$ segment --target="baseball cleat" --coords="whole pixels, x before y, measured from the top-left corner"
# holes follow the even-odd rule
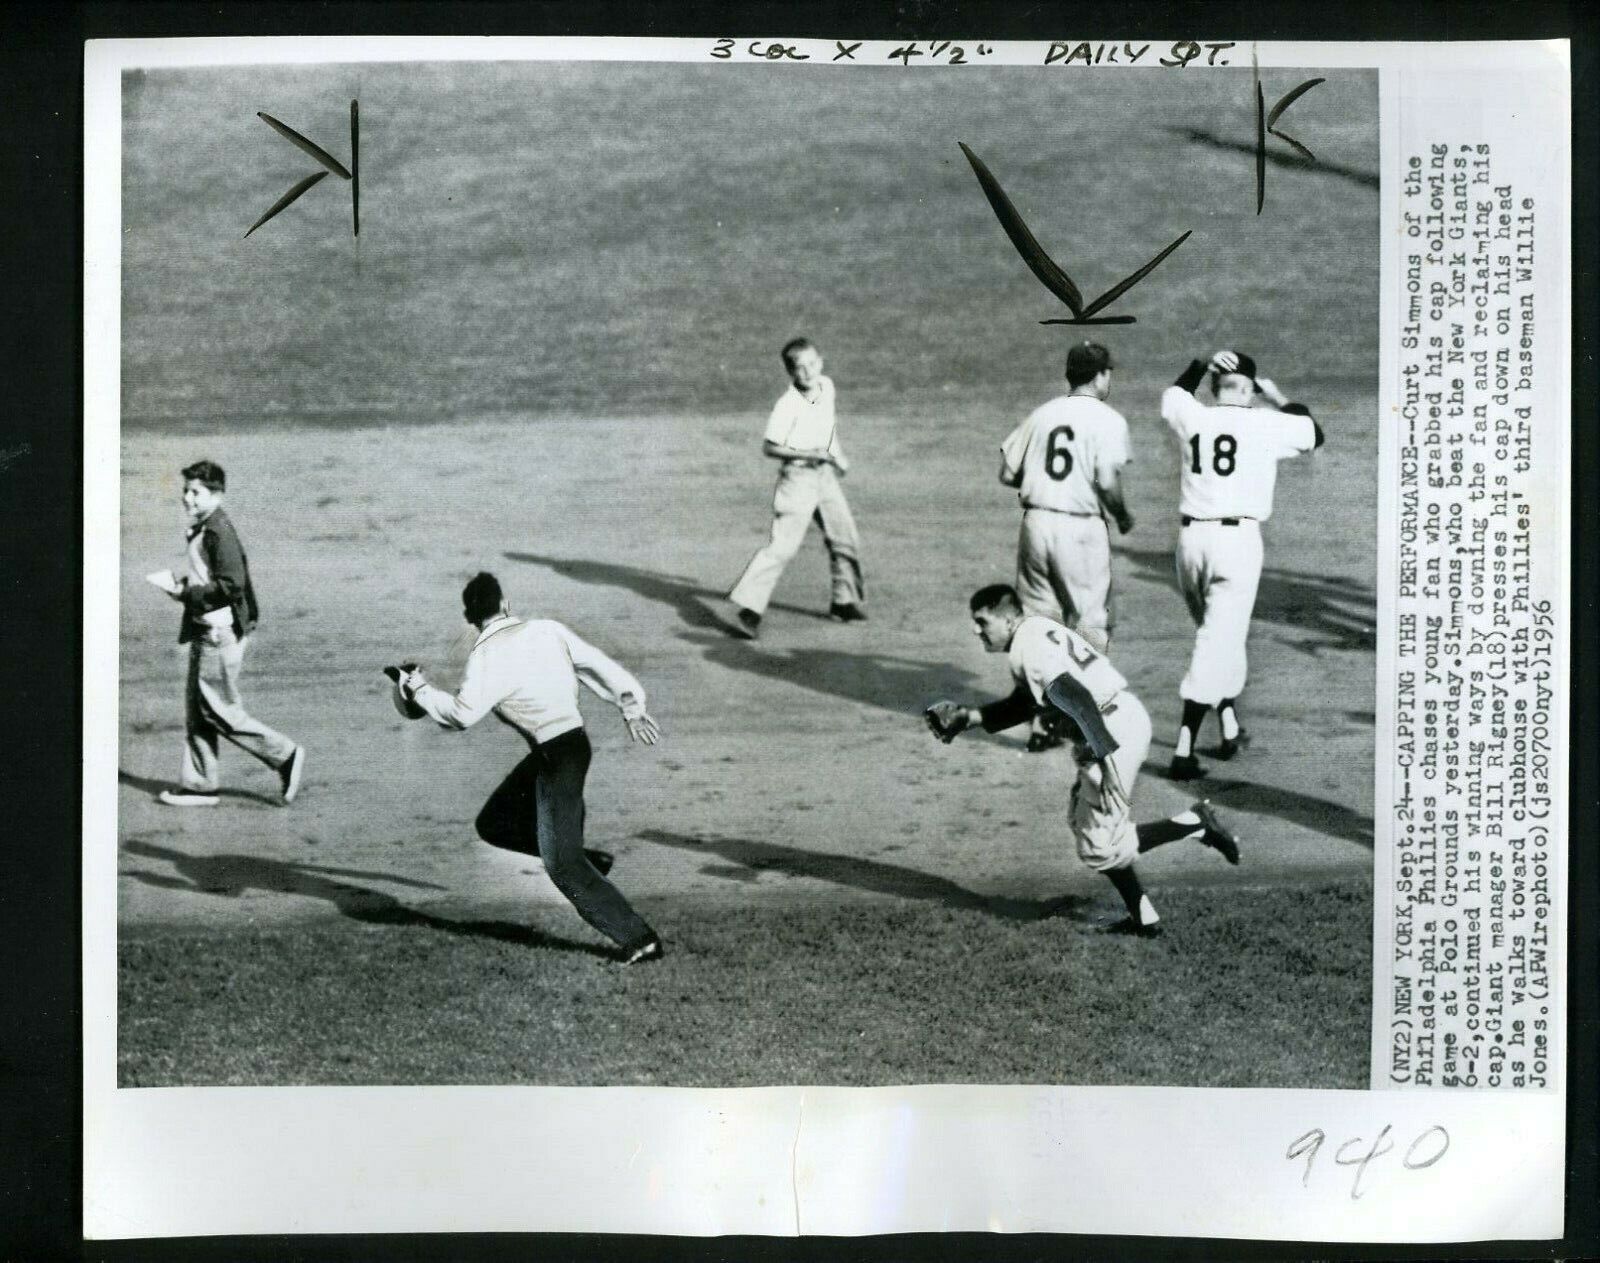
[[[1205,775],[1204,771],[1200,768],[1198,758],[1193,755],[1174,755],[1167,772],[1167,779],[1175,781],[1186,781],[1198,779]]]
[[[1030,732],[1026,748],[1029,753],[1040,753],[1065,745],[1065,738],[1058,733],[1039,731]]]
[[[1249,744],[1251,739],[1248,733],[1242,729],[1234,738],[1223,738],[1216,752],[1216,758],[1225,761],[1231,760],[1245,746]]]
[[[165,805],[177,807],[214,807],[220,802],[219,796],[213,793],[185,790],[163,790],[158,795],[158,800]]]
[[[1163,927],[1159,921],[1147,924],[1141,923],[1129,916],[1106,927],[1102,932],[1111,935],[1136,937],[1149,939],[1160,938],[1163,933]]]
[[[658,960],[664,956],[664,946],[659,936],[652,934],[650,938],[626,953],[622,962],[627,965],[633,965]]]
[[[282,792],[282,800],[286,805],[293,802],[299,791],[302,781],[305,762],[305,753],[302,746],[297,746],[286,763],[279,770]]]
[[[758,638],[760,624],[762,620],[762,616],[754,611],[741,607],[737,607],[737,621],[738,625],[734,630],[734,634],[748,640],[754,640]]]
[[[851,603],[835,603],[830,606],[829,617],[836,621],[848,623],[867,620],[867,615],[858,605]]]
[[[585,849],[584,854],[589,863],[604,877],[608,875],[615,863],[615,858],[611,853],[601,850],[593,850]]]
[[[1223,825],[1209,800],[1199,800],[1190,807],[1200,819],[1205,831],[1198,840],[1204,845],[1219,852],[1232,865],[1238,865],[1240,861],[1239,839],[1237,834]]]

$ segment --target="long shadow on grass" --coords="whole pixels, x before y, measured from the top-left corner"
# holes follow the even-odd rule
[[[146,792],[153,796],[164,790],[177,788],[175,783],[141,776],[119,769],[118,780],[120,784],[128,785]],[[219,797],[236,799],[270,805],[276,805],[279,801],[278,797],[235,788],[223,787],[214,791]]]
[[[1203,779],[1189,783],[1193,789],[1225,809],[1273,816],[1315,832],[1354,843],[1371,850],[1374,846],[1374,819],[1342,804],[1286,788],[1217,775],[1214,766]],[[1143,765],[1144,774],[1165,780],[1166,766],[1151,760]]]
[[[696,585],[690,580],[614,563],[544,557],[524,552],[506,552],[508,559],[544,566],[575,581],[624,588],[653,601],[671,606],[691,630],[681,638],[700,649],[704,660],[726,668],[805,687],[821,693],[907,715],[918,714],[935,698],[978,687],[977,678],[967,671],[944,664],[883,654],[800,647],[775,648],[728,638],[729,628],[704,602],[723,595]]]
[[[1310,574],[1269,567],[1263,570],[1252,620],[1312,634],[1309,640],[1281,640],[1288,646],[1314,657],[1327,650],[1375,652],[1376,598],[1373,590],[1360,582],[1335,576]],[[1135,577],[1147,582],[1155,582],[1178,591],[1172,551],[1125,549],[1118,551],[1138,567]]]
[[[445,890],[437,884],[376,872],[276,861],[249,855],[195,856],[136,839],[121,844],[123,852],[169,863],[177,870],[177,877],[134,870],[123,873],[151,886],[238,898],[249,889],[306,896],[330,901],[343,916],[368,924],[428,928],[460,936],[489,939],[517,945],[588,954],[610,959],[608,951],[598,946],[551,937],[527,926],[505,921],[450,920],[411,908],[385,892],[332,879],[339,876],[372,879],[424,890]]]
[[[1071,916],[1078,908],[1095,902],[1088,897],[1071,894],[1041,901],[982,895],[945,878],[897,865],[846,855],[821,854],[779,844],[741,838],[684,835],[650,828],[634,835],[642,839],[704,855],[710,852],[750,872],[779,871],[789,876],[817,879],[885,895],[943,903],[950,907],[983,912],[1008,921],[1033,921],[1055,916]]]

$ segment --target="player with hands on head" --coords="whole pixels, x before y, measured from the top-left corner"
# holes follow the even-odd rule
[[[1111,598],[1111,555],[1107,515],[1125,536],[1135,525],[1124,499],[1119,473],[1132,457],[1126,419],[1108,404],[1114,366],[1109,350],[1099,343],[1084,340],[1068,348],[1065,369],[1068,392],[1042,404],[1008,435],[1001,448],[1000,482],[1017,490],[1023,513],[1018,543],[1015,585],[1025,611],[1055,619],[1078,632],[1100,653],[1108,652],[1113,625]],[[1061,743],[1047,728],[1035,723],[1027,747],[1036,753]]]
[[[989,653],[1007,653],[1015,687],[1010,695],[976,707],[943,700],[930,706],[925,715],[932,732],[947,744],[970,727],[996,732],[1028,721],[1043,711],[1073,739],[1078,772],[1071,793],[1069,820],[1081,862],[1106,876],[1123,900],[1128,916],[1111,927],[1113,932],[1150,937],[1160,934],[1160,919],[1135,868],[1138,856],[1169,842],[1191,839],[1219,852],[1231,865],[1239,862],[1238,838],[1222,824],[1210,804],[1201,800],[1173,818],[1135,825],[1132,819],[1131,795],[1152,736],[1149,716],[1120,673],[1082,635],[1050,619],[1025,613],[1013,587],[993,584],[976,592],[969,601],[975,631]]]
[[[1252,357],[1225,349],[1204,363],[1196,359],[1162,395],[1162,414],[1181,444],[1180,530],[1175,560],[1180,587],[1197,630],[1189,667],[1181,683],[1182,716],[1168,776],[1184,781],[1203,775],[1195,750],[1200,728],[1209,709],[1216,707],[1223,736],[1217,757],[1231,759],[1248,739],[1238,720],[1237,700],[1247,681],[1247,640],[1263,564],[1261,524],[1271,516],[1278,462],[1321,447],[1325,435],[1304,405],[1290,402],[1272,381],[1259,376]],[[1216,404],[1203,404],[1194,393],[1208,376]]]
[[[829,558],[831,581],[830,617],[841,622],[865,621],[865,598],[857,528],[839,481],[850,469],[838,440],[833,379],[823,374],[823,358],[814,344],[805,338],[796,338],[783,347],[781,356],[792,383],[773,407],[764,436],[763,454],[782,463],[774,496],[770,541],[753,556],[729,595],[738,621],[737,633],[745,639],[755,639],[773,591],[788,562],[796,555],[813,520],[821,527]]]
[[[609,853],[584,850],[584,786],[592,752],[578,707],[579,683],[619,708],[631,739],[651,746],[660,739],[660,727],[647,711],[645,692],[637,679],[615,661],[555,620],[521,620],[511,615],[496,577],[481,571],[462,590],[463,616],[480,630],[455,694],[431,685],[414,662],[384,669],[394,684],[394,701],[403,715],[429,716],[443,727],[462,731],[492,713],[523,736],[531,750],[489,797],[474,823],[479,836],[490,845],[540,858],[550,878],[585,921],[618,944],[623,962],[631,964],[660,958],[665,953],[661,939],[606,877],[613,863]]]

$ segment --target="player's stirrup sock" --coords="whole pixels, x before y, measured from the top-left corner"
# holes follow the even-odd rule
[[[1104,875],[1109,879],[1124,901],[1130,916],[1140,925],[1151,925],[1157,923],[1160,918],[1144,891],[1136,870],[1131,865],[1123,868],[1105,870]]]
[[[1176,757],[1191,756],[1201,726],[1209,708],[1206,704],[1193,701],[1185,700],[1174,752]]]
[[[1225,699],[1217,705],[1223,740],[1235,740],[1239,735],[1241,727],[1237,717],[1234,699]]]
[[[1195,837],[1203,832],[1204,827],[1198,815],[1192,811],[1186,811],[1172,818],[1140,824],[1136,827],[1139,853],[1144,853],[1169,842]]]

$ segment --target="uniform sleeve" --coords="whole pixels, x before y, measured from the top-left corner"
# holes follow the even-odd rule
[[[441,726],[458,730],[463,730],[477,723],[512,691],[505,682],[497,682],[489,654],[479,649],[469,656],[458,692],[453,695],[431,684],[426,684],[416,691],[412,700]]]
[[[1192,427],[1205,415],[1207,408],[1188,390],[1179,385],[1167,387],[1162,396],[1161,409],[1163,418],[1180,439],[1187,437]]]
[[[640,682],[617,662],[558,622],[556,630],[580,681],[599,697],[617,706],[626,718],[634,718],[646,711],[646,695]]]
[[[786,406],[790,393],[786,391],[773,406],[763,438],[765,442],[781,445],[787,445],[793,426],[792,414]]]
[[[980,707],[981,726],[988,732],[997,732],[1031,720],[1036,710],[1033,696],[1025,685],[1019,684],[1010,695]]]
[[[1278,443],[1277,459],[1284,459],[1310,451],[1319,445],[1320,432],[1312,417],[1306,411],[1296,412],[1280,411],[1275,413],[1275,433]]]
[[[1109,484],[1118,474],[1122,467],[1131,462],[1131,447],[1126,419],[1114,409],[1109,411],[1106,425],[1099,436],[1098,450],[1096,460],[1096,481],[1103,486]]]
[[[1020,485],[1024,459],[1026,452],[1030,426],[1028,421],[1024,421],[1011,432],[1001,445],[1003,471],[1002,478],[1008,485],[1016,486]]]

